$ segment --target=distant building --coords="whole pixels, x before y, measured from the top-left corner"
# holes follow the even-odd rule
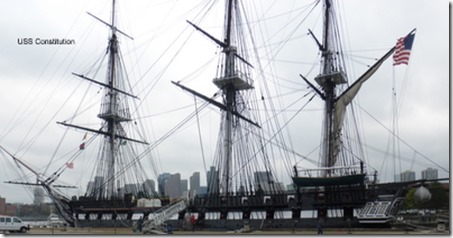
[[[165,194],[169,196],[171,198],[180,198],[181,196],[181,192],[180,194],[181,188],[180,190],[181,181],[181,177],[179,173],[177,173],[172,175],[171,175],[165,183]]]
[[[6,215],[6,199],[1,197],[0,198],[0,214],[2,215]]]
[[[273,187],[276,185],[274,180],[270,171],[256,171],[258,172],[254,172],[255,186],[256,190],[259,186],[260,187],[266,192],[274,191],[277,188]]]
[[[398,175],[394,175],[394,182],[401,182],[401,174],[396,174]]]
[[[422,179],[428,179],[426,180],[434,179],[438,179],[438,170],[436,169],[431,168],[427,168],[426,170],[421,171],[421,175]]]
[[[124,188],[124,192],[126,193],[130,193],[134,195],[138,194],[138,187],[140,187],[136,184],[125,184]]]
[[[188,181],[187,179],[183,179],[181,180],[180,181],[180,196],[185,194],[186,192],[187,194],[188,188]]]
[[[164,195],[166,194],[165,187],[166,181],[170,178],[171,174],[166,172],[164,173],[159,175],[158,178],[158,191],[160,195]]]
[[[151,179],[147,179],[143,184],[143,189],[144,193],[148,195],[152,195],[156,194],[155,181]]]
[[[200,186],[200,173],[198,172],[194,172],[192,176],[189,179],[190,191],[195,191],[197,193]]]
[[[34,194],[34,199],[33,203],[36,204],[40,204],[44,203],[45,196],[44,189],[41,187],[36,187],[33,192]]]
[[[96,176],[93,181],[88,182],[87,187],[87,192],[88,196],[97,198],[101,198],[104,190],[103,188],[105,187],[104,184],[104,177],[100,176]]]
[[[414,181],[416,178],[415,172],[414,171],[406,170],[405,172],[401,173],[401,182]]]
[[[5,214],[11,216],[15,216],[17,215],[17,211],[18,209],[16,204],[11,204],[7,203],[6,206],[6,210]]]

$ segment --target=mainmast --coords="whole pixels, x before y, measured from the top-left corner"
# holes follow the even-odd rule
[[[344,68],[342,64],[341,60],[338,56],[338,49],[339,43],[337,28],[334,24],[334,10],[330,0],[324,0],[324,11],[323,45],[319,46],[322,54],[321,65],[321,72],[315,79],[317,83],[321,86],[325,97],[324,123],[323,132],[323,139],[321,155],[321,167],[330,167],[335,164],[337,155],[335,146],[334,117],[334,109],[336,97],[336,89],[337,85],[346,83],[347,81],[345,73],[343,71]],[[326,176],[331,172],[328,170],[323,170],[323,176]]]
[[[107,133],[111,134],[106,139],[110,149],[109,154],[105,155],[109,157],[107,165],[107,169],[108,173],[106,178],[108,179],[106,188],[107,188],[106,194],[109,196],[113,194],[114,190],[114,184],[115,180],[110,178],[113,178],[115,174],[115,167],[116,155],[115,151],[116,143],[115,144],[116,139],[115,136],[117,133],[119,122],[123,121],[131,120],[127,117],[119,117],[118,112],[118,108],[117,99],[118,93],[111,89],[114,88],[116,83],[116,77],[115,73],[117,69],[115,63],[118,51],[118,42],[116,34],[115,25],[115,0],[112,1],[111,36],[109,43],[109,62],[108,64],[109,70],[107,82],[109,84],[108,93],[106,97],[110,97],[108,101],[105,97],[103,100],[103,104],[104,102],[108,103],[108,109],[101,109],[101,113],[97,116],[106,121],[107,125]]]
[[[252,87],[247,80],[244,79],[239,76],[240,73],[235,66],[236,63],[237,47],[232,44],[232,35],[234,31],[233,10],[234,10],[236,1],[228,0],[226,7],[226,20],[225,24],[226,28],[224,34],[225,44],[223,47],[223,52],[225,56],[224,61],[224,72],[219,78],[215,78],[213,82],[223,93],[223,99],[227,109],[223,114],[222,125],[224,133],[223,142],[223,172],[220,179],[220,193],[224,195],[228,195],[230,186],[232,163],[232,142],[234,126],[234,118],[231,112],[237,112],[236,101],[236,93],[242,90],[252,89]]]
[[[254,126],[261,127],[255,122],[241,114],[248,111],[241,104],[243,98],[242,91],[253,89],[253,83],[249,76],[249,70],[252,66],[241,54],[246,53],[245,49],[242,49],[238,52],[237,44],[244,46],[237,41],[243,41],[237,28],[241,26],[238,22],[238,11],[237,0],[226,0],[223,42],[217,39],[194,24],[188,21],[191,25],[208,37],[221,47],[222,51],[219,75],[214,78],[213,82],[222,92],[223,103],[220,103],[182,85],[174,82],[174,84],[195,95],[222,109],[221,127],[216,161],[219,171],[211,173],[208,183],[208,193],[224,196],[228,196],[232,192],[236,192],[238,184],[233,184],[233,177],[238,169],[244,169],[243,161],[237,160],[233,160],[233,157],[244,156],[233,144],[239,143],[236,138],[240,137],[242,120]]]

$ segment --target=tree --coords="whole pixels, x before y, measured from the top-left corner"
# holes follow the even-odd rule
[[[430,200],[425,203],[421,204],[421,208],[439,210],[444,209],[448,209],[449,207],[449,197],[448,192],[447,190],[443,188],[441,184],[437,182],[435,182],[430,184],[428,188],[432,195]]]
[[[414,195],[416,188],[409,189],[405,197],[403,205],[403,209],[407,210],[410,209],[432,209],[437,211],[443,209],[449,209],[449,195],[447,190],[443,188],[441,184],[437,182],[433,182],[427,187],[431,194],[431,199],[428,201],[422,203],[415,200]]]
[[[406,194],[405,199],[403,203],[403,209],[406,210],[417,208],[418,208],[418,205],[415,200],[414,195],[414,194],[416,190],[415,188],[410,188]]]

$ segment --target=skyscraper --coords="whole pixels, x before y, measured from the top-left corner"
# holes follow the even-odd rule
[[[184,195],[188,190],[188,180],[186,179],[181,179],[180,182],[180,196]]]
[[[421,175],[422,179],[438,179],[438,170],[436,169],[431,168],[427,168],[426,170],[421,171]]]
[[[181,192],[180,194],[181,188],[180,190],[181,182],[181,178],[179,173],[177,173],[172,175],[171,175],[165,183],[165,194],[167,195],[171,198],[180,198],[181,196]]]
[[[414,181],[416,178],[415,173],[414,171],[406,170],[405,172],[401,173],[401,182]]]
[[[197,194],[199,193],[200,183],[200,173],[198,172],[194,172],[192,176],[191,176],[189,180],[190,180],[190,191],[193,193]]]
[[[260,188],[266,192],[270,192],[275,181],[274,180],[271,173],[268,171],[256,171],[255,173],[254,171],[255,189],[258,189],[259,186]]]
[[[170,178],[171,174],[166,172],[164,173],[159,175],[158,178],[158,191],[160,195],[164,195],[166,194],[165,187],[166,181]]]

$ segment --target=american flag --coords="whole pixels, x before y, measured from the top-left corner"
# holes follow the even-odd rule
[[[396,47],[393,57],[394,61],[393,65],[405,64],[407,65],[408,63],[411,50],[415,35],[415,31],[413,31],[410,33],[405,37],[398,39],[397,43],[395,47]]]

